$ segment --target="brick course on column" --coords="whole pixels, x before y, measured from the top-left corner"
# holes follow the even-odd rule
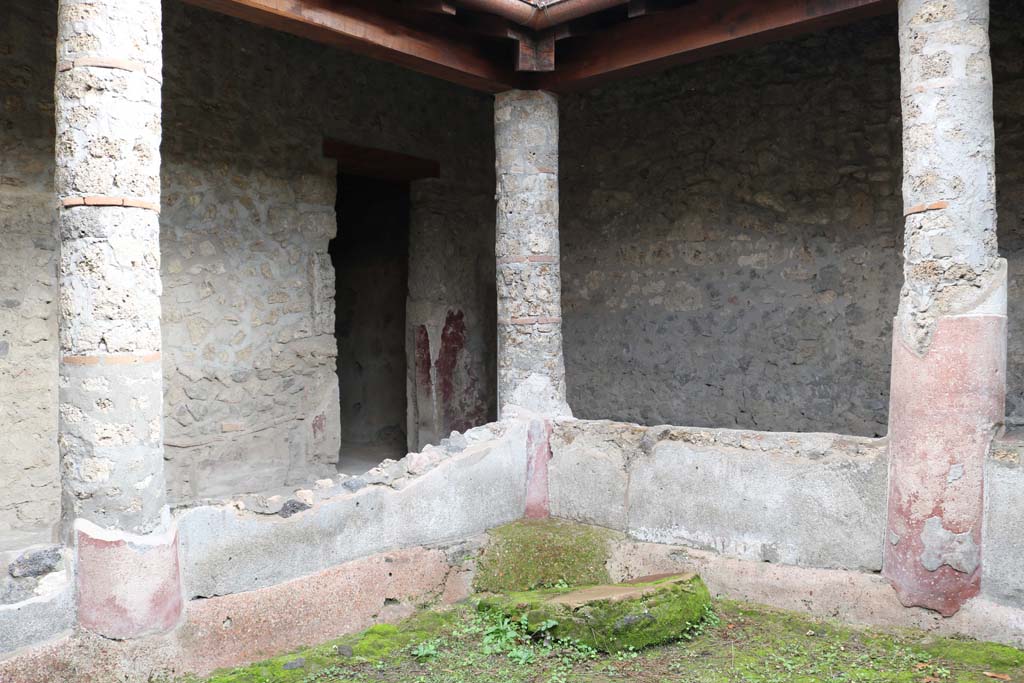
[[[883,574],[892,582],[904,604],[930,608],[949,616],[980,590],[984,459],[1004,416],[1006,348],[1006,267],[997,253],[992,83],[988,30],[988,0],[901,0],[899,9],[903,119],[905,236],[904,281],[894,332],[889,428],[890,450],[889,503]]]
[[[56,191],[59,202],[61,251],[58,270],[60,363],[59,449],[61,454],[63,534],[77,546],[78,615],[80,624],[110,637],[123,638],[170,627],[181,612],[175,536],[168,527],[163,456],[159,237],[162,37],[160,0],[60,0],[55,95],[56,126]]]
[[[559,216],[558,183],[558,104],[555,95],[539,91],[511,91],[497,95],[495,109],[497,198],[496,243],[498,310],[498,393],[499,415],[506,415],[509,407],[516,406],[544,415],[570,415],[566,399],[564,362],[562,347],[561,293],[558,226]]]

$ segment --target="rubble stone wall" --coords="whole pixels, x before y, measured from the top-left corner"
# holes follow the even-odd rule
[[[167,477],[173,503],[306,481],[333,470],[338,452],[339,401],[335,369],[334,278],[327,247],[335,232],[336,163],[321,156],[325,136],[439,160],[442,178],[414,183],[409,328],[422,329],[431,371],[437,379],[440,421],[418,443],[435,442],[452,430],[485,423],[494,413],[493,98],[400,69],[172,1],[164,5],[164,55],[161,238]],[[0,9],[0,291],[0,481],[6,494],[0,502],[0,536],[43,528],[57,521],[59,501],[56,437],[57,407],[56,211],[53,190],[56,1],[13,0]]]
[[[439,160],[443,171],[435,191],[447,204],[464,203],[458,212],[436,218],[445,255],[425,269],[410,263],[410,291],[435,296],[449,309],[464,312],[466,343],[453,353],[455,366],[472,368],[481,380],[469,389],[476,401],[486,403],[494,388],[485,371],[483,318],[476,256],[493,243],[491,102],[488,97],[310,42],[174,3],[166,9],[164,232],[167,438],[172,490],[180,500],[298,482],[329,473],[337,459],[339,413],[334,310],[334,272],[326,250],[338,227],[344,231],[345,217],[335,217],[337,164],[321,157],[324,136]],[[466,253],[451,253],[460,242]]]
[[[902,286],[903,225],[899,48],[895,15],[688,66],[562,98],[561,184],[563,308],[568,399],[575,415],[586,418],[777,431],[828,431],[868,436],[886,434],[892,329]],[[994,75],[999,250],[1009,261],[1009,415],[1012,422],[1024,421],[1024,82],[1024,7],[1008,0],[993,0],[991,32]]]
[[[54,165],[54,128],[53,89],[56,57],[55,46],[57,25],[56,2],[39,3],[22,1],[5,3],[0,10],[0,164],[0,489],[0,537],[17,544],[34,530],[57,521],[59,513],[60,491],[56,437],[57,421],[57,323],[56,290],[57,211],[53,189]]]

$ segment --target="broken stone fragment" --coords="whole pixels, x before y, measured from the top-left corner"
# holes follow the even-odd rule
[[[297,670],[303,668],[305,665],[305,659],[301,657],[290,661],[283,664],[282,669],[285,670]]]
[[[279,516],[286,518],[303,511],[310,509],[310,505],[295,499],[291,499],[285,502],[278,513]]]
[[[435,467],[446,458],[447,454],[443,451],[434,447],[428,447],[421,452],[408,454],[404,460],[407,473],[413,476],[419,476],[427,472]]]
[[[451,454],[465,449],[469,443],[465,437],[458,431],[453,431],[449,437],[441,440],[440,446]]]
[[[390,483],[390,487],[395,490],[399,491],[405,488],[414,481],[414,477],[409,476],[405,476],[395,480]]]
[[[37,581],[35,588],[35,595],[46,595],[54,592],[62,588],[67,584],[68,578],[68,572],[64,569],[59,571],[55,571],[40,577]]]
[[[362,477],[353,477],[353,478],[345,480],[342,485],[347,491],[354,492],[360,490],[368,484]]]
[[[364,480],[369,484],[386,485],[406,475],[406,467],[404,463],[390,459],[386,459],[377,466],[367,472],[363,476]]]
[[[9,565],[8,571],[12,578],[37,577],[54,572],[61,564],[62,558],[61,551],[59,546],[47,546],[47,547],[31,549],[23,553]]]
[[[270,496],[254,495],[246,495],[241,498],[242,508],[258,514],[273,515],[280,512],[286,500],[283,496],[279,495]]]
[[[306,489],[295,490],[295,499],[310,506],[314,503],[314,495],[313,491]]]
[[[0,605],[5,605],[12,604],[26,600],[35,596],[36,579],[29,577],[16,580],[5,576],[0,578]]]
[[[463,436],[466,439],[467,443],[471,443],[489,441],[504,435],[507,427],[506,423],[497,422],[477,427],[467,430]]]
[[[593,586],[569,592],[549,589],[518,593],[483,599],[477,607],[482,611],[496,612],[515,621],[525,620],[529,629],[538,635],[543,633],[562,640],[575,640],[601,651],[612,652],[635,649],[668,642],[687,636],[706,617],[710,609],[710,594],[701,579],[693,574],[674,574],[641,578],[628,583]]]

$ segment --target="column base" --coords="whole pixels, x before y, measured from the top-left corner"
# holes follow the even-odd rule
[[[995,432],[1004,419],[1006,332],[1006,317],[1001,315],[965,315],[939,319],[928,351],[920,355],[895,333],[893,351],[889,441],[889,498],[883,569],[903,605],[929,608],[947,617],[957,612],[966,601],[980,592],[981,575],[984,462]]]
[[[78,625],[82,628],[107,638],[121,640],[170,631],[178,625],[184,610],[179,565],[177,528],[173,523],[164,531],[143,536],[104,529],[83,519],[77,519],[74,526],[77,553],[76,572]]]

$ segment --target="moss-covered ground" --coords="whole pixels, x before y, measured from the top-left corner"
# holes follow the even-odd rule
[[[736,602],[718,601],[706,619],[671,644],[606,656],[577,643],[557,641],[542,629],[531,636],[523,625],[496,614],[477,611],[474,605],[464,605],[442,612],[427,611],[398,626],[377,626],[365,632],[253,666],[216,674],[209,683],[548,683],[606,683],[629,681],[648,683],[805,683],[814,681],[900,683],[997,683],[1005,680],[1024,682],[1024,651],[974,641],[939,638],[917,631],[885,632],[813,620],[804,616]]]
[[[526,633],[532,635],[543,631],[553,639],[572,640],[606,653],[646,647],[678,639],[680,634],[694,627],[706,617],[710,608],[710,593],[699,577],[691,574],[684,576],[670,576],[647,582],[634,582],[627,588],[636,591],[635,597],[608,599],[608,594],[590,594],[586,603],[561,604],[557,599],[581,595],[557,589],[544,589],[527,592],[517,592],[485,598],[479,602],[478,610],[486,612],[494,612],[521,623]]]
[[[609,540],[617,534],[605,529],[552,519],[542,520],[523,520],[489,531],[490,540],[479,562],[474,582],[477,591],[498,593],[528,591],[535,589],[603,584],[610,582],[606,567]]]

